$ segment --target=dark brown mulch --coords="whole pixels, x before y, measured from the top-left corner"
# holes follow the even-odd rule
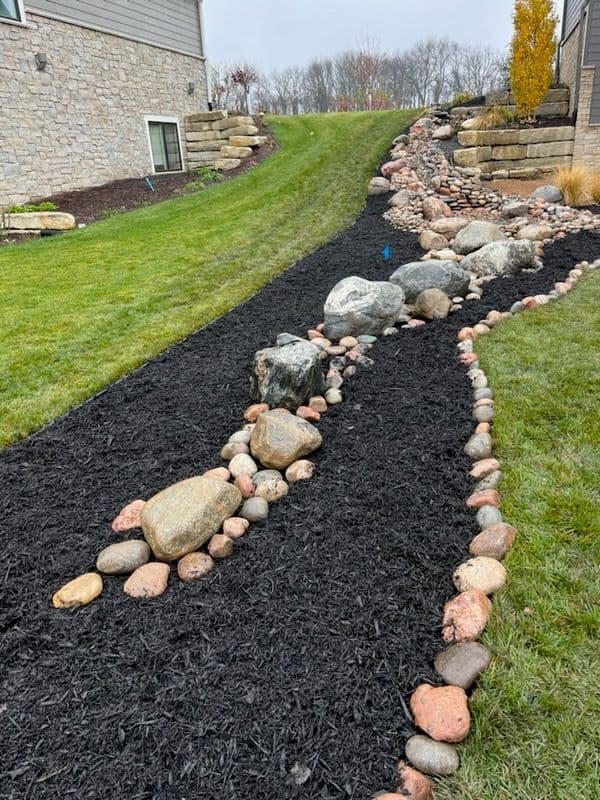
[[[186,193],[186,186],[197,177],[191,172],[148,176],[154,188],[153,192],[144,177],[116,181],[99,186],[66,192],[42,198],[36,198],[36,202],[49,201],[54,202],[59,211],[73,214],[78,224],[89,224],[110,214],[130,210],[142,206],[158,203]],[[259,130],[259,135],[268,136],[267,143],[242,162],[238,168],[222,173],[222,181],[230,180],[254,167],[272,153],[277,146],[275,139],[261,117],[256,117],[255,122]],[[0,244],[11,242],[18,243],[32,237],[18,236],[4,237],[0,238]]]

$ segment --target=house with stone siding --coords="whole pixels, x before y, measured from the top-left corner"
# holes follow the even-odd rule
[[[564,5],[559,57],[559,76],[561,81],[570,87],[570,106],[569,111],[575,121],[575,136],[573,156],[573,163],[596,169],[600,168],[600,0],[564,0]]]
[[[207,81],[202,22],[202,0],[63,0],[0,0],[0,208],[65,191],[93,186],[116,180],[186,169],[187,158],[183,118],[208,108]]]

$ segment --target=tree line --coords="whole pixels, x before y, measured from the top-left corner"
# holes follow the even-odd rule
[[[419,42],[405,52],[388,54],[369,43],[331,58],[315,59],[305,66],[295,66],[263,73],[250,63],[212,65],[210,69],[211,96],[215,108],[240,109],[246,111],[285,114],[317,112],[373,110],[406,107],[420,107],[447,102],[458,94],[479,96],[506,83],[507,65],[505,55],[491,48],[479,46],[465,46],[447,39],[429,39]]]

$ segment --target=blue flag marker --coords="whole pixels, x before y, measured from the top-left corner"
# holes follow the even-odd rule
[[[387,245],[383,248],[382,253],[382,255],[385,260],[390,260],[391,256],[391,250],[389,245]]]
[[[146,177],[146,182],[150,190],[154,192],[155,190],[155,189],[149,177]]]

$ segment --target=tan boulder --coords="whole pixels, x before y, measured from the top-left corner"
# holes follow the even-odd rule
[[[250,445],[252,455],[260,461],[265,467],[279,470],[284,469],[303,456],[311,453],[320,447],[322,443],[322,437],[318,430],[310,423],[296,416],[270,411],[262,414],[258,417]]]
[[[250,136],[238,135],[238,136],[229,136],[229,145],[233,147],[251,147],[249,148],[259,147],[265,144],[267,140],[267,137],[261,136]]]
[[[222,480],[203,476],[188,479],[172,485],[151,498],[142,509],[141,519],[143,532],[156,558],[161,561],[175,560],[197,549],[211,538],[221,527],[225,519],[233,515],[241,502],[242,496],[238,488]]]
[[[67,230],[75,227],[75,218],[70,213],[56,212],[31,212],[11,213],[7,215],[7,227],[16,230]]]

